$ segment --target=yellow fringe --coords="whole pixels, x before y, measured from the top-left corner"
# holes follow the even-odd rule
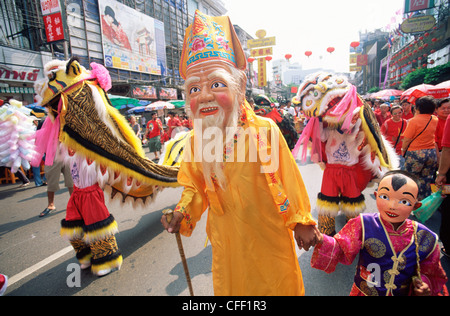
[[[316,207],[317,207],[319,214],[325,215],[324,214],[332,216],[336,216],[339,211],[339,204],[326,201],[319,199],[317,199]]]
[[[84,239],[86,243],[90,244],[96,241],[104,239],[109,236],[116,234],[118,231],[118,226],[116,221],[114,221],[107,226],[94,231],[89,232],[85,232],[85,234]]]
[[[114,107],[110,106],[106,98],[105,94],[103,90],[97,87],[99,91],[102,98],[103,102],[106,106],[108,113],[118,125],[119,129],[127,142],[135,149],[139,156],[145,157],[145,153],[140,140],[132,129],[125,117],[116,109]]]
[[[71,228],[61,227],[60,232],[60,236],[67,240],[71,240],[79,238],[83,238],[84,232],[82,228],[83,227],[73,227]]]
[[[139,181],[139,182],[151,185],[156,185],[164,187],[179,187],[178,182],[164,182],[149,178],[108,159],[89,150],[82,146],[68,135],[67,133],[63,132],[60,134],[63,135],[62,142],[67,146],[73,149],[88,158],[94,160],[99,164],[105,166],[114,170],[115,171],[131,177]]]
[[[121,254],[120,256],[115,259],[108,262],[103,263],[98,265],[94,264],[91,267],[91,272],[94,274],[98,274],[99,271],[110,269],[120,269],[121,266],[123,262],[123,258]]]
[[[364,201],[357,203],[347,203],[341,202],[341,206],[342,210],[347,216],[351,217],[355,217],[361,213],[365,211],[366,206]]]
[[[386,168],[391,168],[391,166],[385,161],[376,141],[371,131],[370,130],[368,125],[364,117],[364,106],[361,106],[360,113],[360,117],[362,121],[361,125],[366,136],[369,144],[373,152],[374,150],[376,154],[377,155],[380,161],[381,166],[388,167]]]
[[[78,259],[79,263],[82,264],[89,264],[91,262],[92,254],[90,253],[88,254],[82,258]]]

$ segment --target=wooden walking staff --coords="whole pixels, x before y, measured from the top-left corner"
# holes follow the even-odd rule
[[[175,234],[178,246],[178,248],[182,262],[186,278],[188,285],[189,291],[191,296],[194,296],[190,275],[188,268],[187,262],[184,251],[180,233],[176,232]],[[163,214],[166,215],[166,219],[168,223],[170,223],[173,217],[173,210],[169,209],[165,209],[164,211],[163,209]]]

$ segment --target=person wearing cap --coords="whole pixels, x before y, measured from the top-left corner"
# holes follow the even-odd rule
[[[176,207],[172,221],[168,223],[165,214],[160,221],[170,233],[179,232],[185,236],[190,236],[204,212],[208,209],[207,234],[212,246],[212,266],[214,295],[304,295],[304,286],[295,247],[295,240],[299,247],[308,250],[319,241],[319,233],[311,214],[309,198],[297,165],[278,127],[272,120],[256,116],[245,99],[246,70],[246,58],[229,17],[210,17],[196,10],[193,24],[187,27],[180,65],[180,74],[186,80],[185,84],[187,112],[193,120],[193,130],[186,146],[178,175],[178,183],[185,188]],[[256,157],[250,157],[255,148]],[[215,153],[213,160],[208,153]]]

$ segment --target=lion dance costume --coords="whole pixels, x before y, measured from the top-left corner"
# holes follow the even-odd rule
[[[62,221],[61,235],[69,240],[75,250],[77,258],[83,267],[91,266],[93,274],[102,275],[122,265],[122,258],[115,237],[118,227],[116,222],[106,207],[103,189],[109,199],[121,203],[132,203],[134,207],[148,207],[162,187],[178,187],[177,179],[178,166],[157,165],[145,157],[140,141],[124,118],[111,104],[106,93],[111,86],[111,81],[108,71],[101,65],[92,62],[90,72],[82,66],[73,58],[68,61],[51,61],[43,68],[47,78],[36,84],[37,98],[41,105],[47,107],[49,114],[41,129],[36,133],[36,159],[32,161],[32,165],[38,165],[38,158],[46,153],[45,165],[52,165],[54,160],[62,160],[71,167],[75,187],[67,207],[66,218]]]
[[[365,103],[356,92],[356,88],[348,82],[346,78],[327,73],[316,73],[306,78],[300,86],[297,95],[293,98],[293,103],[301,106],[309,121],[292,152],[295,158],[298,154],[301,146],[304,145],[301,155],[302,161],[306,160],[308,144],[311,140],[311,158],[313,162],[325,163],[321,190],[317,197],[318,222],[320,231],[327,235],[335,235],[335,218],[340,210],[350,219],[365,211],[365,200],[362,192],[373,178],[380,178],[388,169],[397,169],[398,161],[394,150],[383,137],[371,108]]]

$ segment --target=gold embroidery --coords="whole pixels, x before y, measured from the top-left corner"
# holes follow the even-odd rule
[[[379,258],[383,257],[386,253],[386,247],[383,242],[382,242],[378,239],[374,238],[370,238],[364,242],[364,246],[369,254],[370,255],[375,258]]]

